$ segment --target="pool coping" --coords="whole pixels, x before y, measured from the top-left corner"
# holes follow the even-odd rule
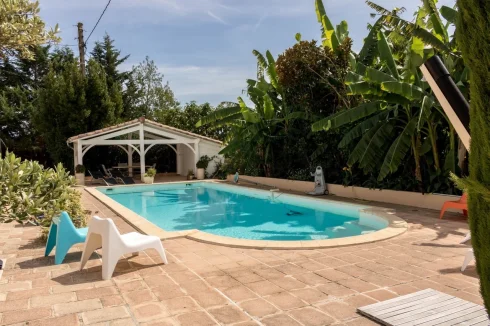
[[[314,249],[355,245],[374,242],[389,239],[404,233],[407,229],[407,222],[397,216],[394,209],[367,206],[362,212],[373,214],[386,220],[389,224],[386,228],[367,234],[342,238],[326,239],[319,240],[287,241],[254,240],[242,239],[216,235],[195,229],[179,231],[166,231],[107,196],[93,187],[85,187],[84,189],[93,196],[141,233],[158,236],[161,240],[180,238],[185,237],[196,241],[213,244],[224,245],[229,247],[242,248],[267,249]],[[159,183],[152,184],[154,185],[208,182],[222,184],[224,183],[216,180],[197,180],[195,181],[182,181]],[[305,195],[289,194],[288,195],[308,198],[325,202],[339,202],[323,198],[317,198]],[[233,185],[231,186],[244,187],[240,185]],[[117,186],[118,187],[125,187],[125,185]]]

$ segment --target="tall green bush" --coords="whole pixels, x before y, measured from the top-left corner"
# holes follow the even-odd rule
[[[0,222],[6,223],[14,221],[21,223],[32,222],[46,227],[50,225],[52,218],[62,211],[68,211],[76,226],[83,226],[85,222],[85,215],[80,202],[81,193],[73,188],[75,180],[59,163],[55,169],[46,169],[36,161],[21,160],[12,153],[7,153],[4,158],[0,158]]]
[[[490,69],[490,14],[490,2],[486,0],[458,0],[459,14],[457,32],[457,40],[462,51],[465,62],[471,71],[470,78],[470,88],[471,100],[470,117],[471,143],[470,174],[468,182],[468,200],[471,234],[472,232],[472,243],[476,260],[477,271],[480,277],[480,290],[488,313],[490,309],[490,219],[490,203],[488,199],[490,191],[490,139],[489,135],[490,127]]]

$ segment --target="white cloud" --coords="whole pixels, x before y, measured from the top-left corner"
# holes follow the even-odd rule
[[[208,101],[215,106],[222,101],[236,101],[237,96],[243,96],[242,92],[246,87],[246,80],[250,78],[255,78],[255,66],[208,66],[186,65],[158,65],[158,71],[164,74],[164,82],[168,82],[178,101],[185,103],[194,100],[199,102]],[[129,70],[132,66],[137,64],[124,63],[121,68],[123,70]]]
[[[210,17],[219,22],[225,25],[228,25],[228,23],[227,23],[220,17],[214,14],[210,11],[207,11],[207,13]]]

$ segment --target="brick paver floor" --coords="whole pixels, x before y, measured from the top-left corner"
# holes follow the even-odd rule
[[[438,212],[394,205],[398,215],[409,222],[409,231],[391,240],[349,247],[312,250],[261,250],[239,249],[201,243],[184,238],[164,241],[170,264],[163,265],[156,252],[149,250],[137,256],[128,256],[119,261],[113,279],[106,281],[101,280],[101,261],[95,253],[84,270],[78,271],[82,246],[74,247],[63,264],[53,265],[54,256],[44,257],[44,244],[37,239],[40,234],[40,227],[0,223],[0,257],[7,259],[6,269],[0,281],[0,324],[7,325],[212,325],[220,324],[247,325],[376,325],[371,321],[355,313],[357,307],[424,289],[431,288],[480,304],[478,281],[473,263],[463,274],[460,269],[467,246],[458,244],[467,231],[467,224],[461,216],[449,213],[444,221],[437,219]],[[113,218],[122,233],[133,231],[131,227],[84,191],[83,205],[94,214]]]

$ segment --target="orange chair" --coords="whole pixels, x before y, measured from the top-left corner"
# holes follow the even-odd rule
[[[467,216],[467,209],[468,211],[467,202],[467,195],[465,192],[458,201],[447,201],[444,203],[440,213],[440,217],[439,217],[441,220],[446,210],[450,208],[463,210],[464,217],[465,216]]]

